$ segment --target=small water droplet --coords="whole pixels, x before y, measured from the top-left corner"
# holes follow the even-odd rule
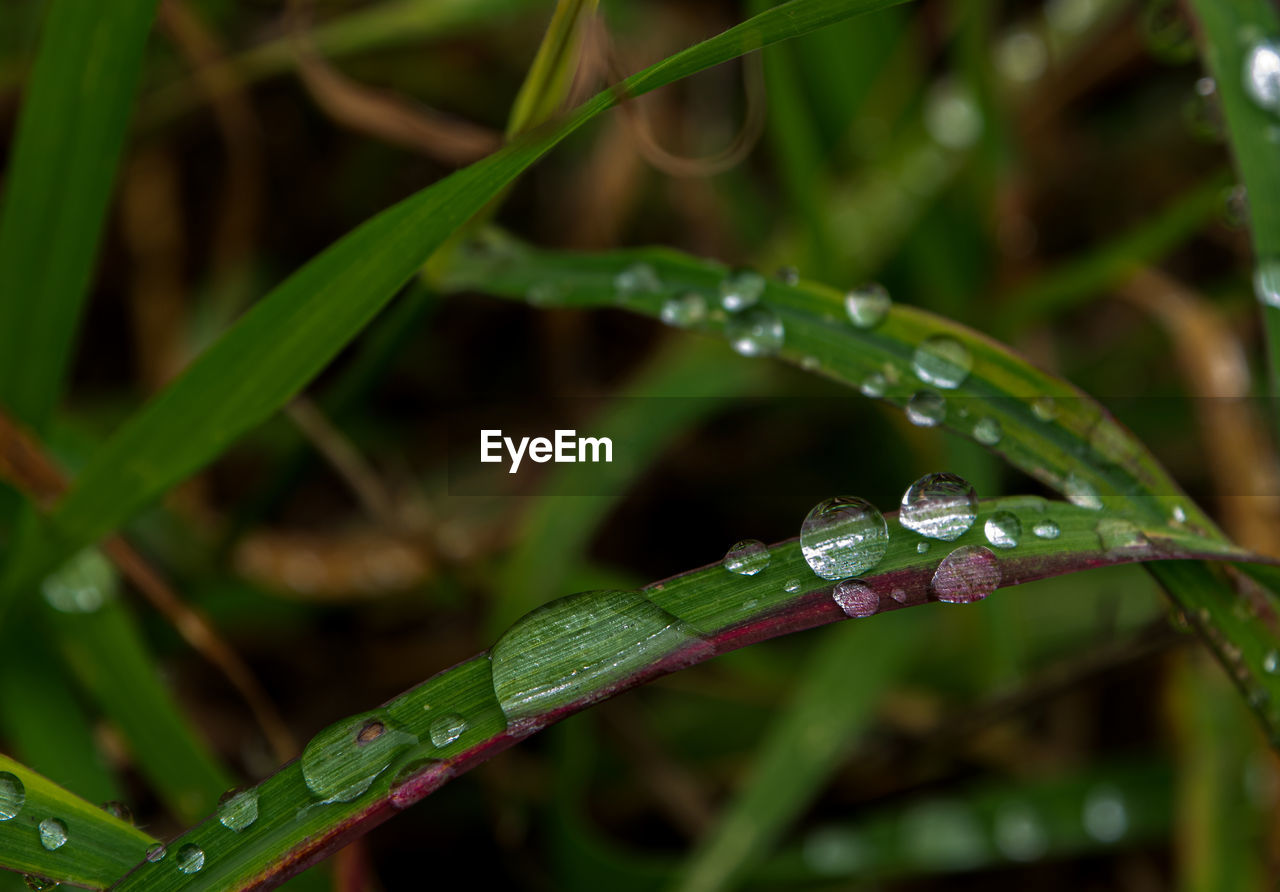
[[[1079,507],[1091,510],[1101,510],[1102,502],[1095,487],[1087,480],[1072,473],[1067,478],[1062,489],[1069,502]]]
[[[1097,787],[1088,793],[1083,808],[1083,823],[1088,834],[1098,841],[1104,843],[1114,843],[1123,837],[1128,828],[1128,813],[1122,794],[1113,786],[1104,784]]]
[[[1225,138],[1226,130],[1225,118],[1216,82],[1212,77],[1202,77],[1196,81],[1193,91],[1184,108],[1184,118],[1193,136],[1207,142],[1220,142]]]
[[[707,316],[707,307],[705,299],[700,293],[690,292],[680,296],[672,298],[663,303],[660,313],[661,320],[668,325],[683,328],[687,328],[703,322]]]
[[[1280,113],[1280,47],[1273,43],[1265,41],[1252,47],[1246,55],[1244,65],[1244,87],[1251,99],[1261,108],[1274,113]]]
[[[860,390],[863,395],[872,398],[879,398],[883,397],[886,391],[886,381],[883,375],[877,372],[872,372],[860,383]]]
[[[813,372],[821,369],[821,362],[816,356],[808,355],[802,358],[800,362],[801,368],[807,371]]]
[[[977,516],[977,503],[975,491],[967,481],[957,475],[946,472],[937,472],[918,478],[902,496],[899,520],[903,526],[931,539],[953,541],[969,530]]]
[[[995,817],[994,836],[996,845],[1003,855],[1011,860],[1027,862],[1041,858],[1048,850],[1048,836],[1040,816],[1030,805],[1020,802],[1007,802],[1000,807]]]
[[[1033,527],[1033,532],[1036,537],[1043,539],[1056,539],[1060,534],[1060,529],[1058,524],[1051,519],[1047,519],[1037,522]]]
[[[775,278],[784,284],[790,286],[794,286],[798,284],[800,280],[800,274],[798,269],[794,266],[787,265],[778,268],[775,273]]]
[[[45,578],[41,588],[44,598],[48,604],[57,610],[66,613],[90,613],[96,611],[105,603],[115,597],[118,587],[115,571],[109,561],[94,546],[83,550],[65,563],[59,570]]]
[[[877,325],[885,318],[891,307],[892,301],[888,291],[879,283],[870,283],[846,292],[844,303],[847,315],[854,326],[861,329],[869,329]]]
[[[1021,523],[1016,515],[1008,511],[998,511],[991,515],[984,524],[984,533],[988,542],[997,548],[1006,549],[1016,548],[1021,538]]]
[[[54,851],[60,848],[67,842],[68,836],[66,824],[59,819],[50,817],[42,820],[38,826],[40,842],[43,848],[50,851]]]
[[[974,424],[973,437],[979,443],[986,446],[993,446],[998,444],[1002,438],[1003,432],[999,421],[992,417],[984,417]]]
[[[784,587],[784,590],[789,593],[793,593],[799,590],[801,586],[801,581],[797,578],[792,578],[787,581]]]
[[[1229,228],[1236,229],[1243,229],[1249,226],[1250,218],[1250,209],[1247,188],[1242,185],[1237,185],[1224,190],[1224,221]]]
[[[871,616],[878,610],[879,602],[878,595],[867,586],[859,582],[848,580],[836,585],[833,590],[833,599],[846,615],[857,618]]]
[[[655,269],[649,263],[638,262],[633,264],[616,274],[614,281],[616,295],[621,300],[626,300],[638,296],[656,294],[662,292],[662,284]]]
[[[383,711],[377,710],[337,722],[317,734],[307,745],[300,760],[302,773],[308,789],[320,800],[343,802],[351,801],[365,792],[377,777],[387,770],[396,754],[418,742],[416,736],[395,727]]]
[[[917,543],[916,550],[918,554],[926,554],[930,549],[930,543],[927,541],[921,541]]]
[[[468,723],[465,718],[455,713],[441,714],[433,719],[429,728],[429,735],[432,742],[436,747],[441,748],[449,745],[458,740],[468,727]]]
[[[1098,536],[1101,547],[1106,553],[1113,553],[1144,548],[1147,544],[1145,537],[1139,528],[1129,521],[1123,518],[1103,518],[1097,525],[1095,531]]]
[[[180,871],[185,874],[194,874],[203,869],[205,862],[205,853],[199,846],[189,843],[182,846],[178,851],[176,857],[176,863]]]
[[[946,149],[963,150],[973,146],[981,135],[984,124],[982,113],[974,97],[964,84],[952,78],[945,78],[932,85],[925,98],[924,117],[925,128],[934,141]]]
[[[725,324],[725,334],[734,350],[741,355],[749,357],[769,356],[777,353],[783,345],[785,336],[783,323],[773,311],[761,306],[753,306],[729,316]]]
[[[559,302],[563,299],[563,295],[558,285],[552,282],[538,282],[530,285],[526,293],[526,299],[529,304],[536,307],[548,306]]]
[[[722,564],[727,571],[740,575],[754,576],[768,567],[771,561],[771,555],[764,543],[754,538],[737,542],[728,551],[724,557]]]
[[[1056,402],[1052,396],[1040,396],[1035,398],[1031,402],[1031,409],[1036,418],[1044,422],[1049,422],[1055,419],[1058,413]]]
[[[748,610],[754,610],[759,604],[759,598],[750,598],[743,602],[743,609]]]
[[[161,861],[167,856],[167,847],[162,843],[154,843],[147,848],[145,855],[146,860],[151,863],[156,863]]]
[[[998,560],[993,552],[985,546],[970,545],[955,549],[940,563],[932,579],[931,586],[936,597],[941,601],[949,603],[971,603],[984,599],[1000,586],[1001,576]]]
[[[822,876],[849,876],[863,871],[874,856],[872,847],[852,830],[841,827],[827,827],[816,829],[807,835],[803,844],[803,858],[811,870]]]
[[[913,356],[913,369],[918,377],[924,382],[944,389],[954,389],[960,386],[968,376],[972,368],[972,357],[968,349],[956,339],[943,335],[936,335],[928,338],[919,345]]]
[[[721,304],[725,310],[736,313],[754,305],[762,295],[766,286],[766,279],[759,273],[750,269],[740,269],[732,272],[720,283]]]
[[[258,819],[259,799],[257,790],[251,788],[243,791],[232,790],[223,795],[220,799],[217,811],[219,821],[224,827],[239,832],[251,826]]]
[[[101,807],[105,812],[118,819],[127,823],[133,823],[133,815],[131,809],[125,804],[119,801],[113,800],[102,803]]]
[[[814,573],[825,579],[842,579],[858,575],[876,566],[883,558],[888,546],[889,532],[883,515],[870,503],[858,497],[842,496],[821,501],[807,515],[801,526],[800,539],[803,556]]]
[[[1280,258],[1271,257],[1260,260],[1256,268],[1254,276],[1254,286],[1255,294],[1259,302],[1266,306],[1274,308],[1280,308]]]
[[[25,802],[25,787],[20,779],[12,773],[0,771],[0,822],[12,820],[20,813]]]
[[[1270,675],[1275,675],[1280,674],[1280,650],[1272,649],[1267,652],[1263,659],[1262,665],[1264,672]]]
[[[59,883],[47,877],[31,874],[23,874],[23,880],[27,888],[33,892],[46,892],[59,886]]]
[[[928,427],[937,426],[945,420],[946,414],[946,405],[942,396],[932,390],[922,390],[915,393],[908,402],[905,409],[906,415],[909,421],[917,426]]]
[[[1187,515],[1185,509],[1182,505],[1175,505],[1172,510],[1171,515],[1173,523],[1178,524],[1184,524],[1187,519]]]

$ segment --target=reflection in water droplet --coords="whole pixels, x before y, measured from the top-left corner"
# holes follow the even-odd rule
[[[156,863],[162,861],[167,854],[167,847],[161,843],[155,843],[148,847],[145,854],[146,860],[151,863]]]
[[[300,760],[302,773],[308,789],[320,800],[343,802],[351,801],[365,792],[377,777],[385,771],[399,752],[418,742],[416,736],[395,727],[383,710],[377,710],[340,721],[319,732],[307,745]]]
[[[844,304],[849,319],[856,328],[869,329],[880,323],[886,316],[892,303],[889,293],[883,286],[877,283],[871,283],[846,292]]]
[[[194,874],[203,869],[205,862],[205,853],[200,847],[190,843],[182,846],[178,851],[176,857],[176,863],[180,871],[185,874]]]
[[[797,578],[792,578],[785,583],[784,590],[789,593],[793,593],[799,590],[801,586],[801,581]]]
[[[1051,519],[1046,519],[1036,523],[1033,528],[1033,532],[1036,537],[1043,539],[1056,539],[1060,534],[1060,529],[1057,523]]]
[[[436,747],[441,748],[449,745],[458,740],[468,727],[468,723],[465,718],[455,713],[441,714],[433,719],[429,728],[429,735],[432,742]]]
[[[740,575],[754,576],[768,567],[771,561],[771,555],[764,543],[754,538],[737,542],[728,551],[724,557],[722,564],[727,571]]]
[[[616,275],[614,281],[615,290],[618,298],[625,300],[635,296],[656,294],[662,291],[662,284],[655,269],[649,264],[642,262],[638,262],[627,267]]]
[[[1041,396],[1033,399],[1031,403],[1031,409],[1036,418],[1042,421],[1047,422],[1054,420],[1057,416],[1058,410],[1055,399],[1049,396]]]
[[[977,503],[975,491],[967,481],[957,475],[946,472],[937,472],[918,478],[902,496],[899,518],[901,524],[927,538],[952,541],[964,534],[972,525],[977,515]]]
[[[756,271],[748,269],[739,269],[730,274],[720,283],[721,304],[726,311],[735,312],[743,310],[755,304],[763,294],[766,284],[765,278]]]
[[[1002,438],[1003,432],[999,421],[991,417],[984,417],[975,424],[973,430],[974,439],[982,445],[991,446],[997,445]]]
[[[45,578],[41,588],[44,598],[48,604],[57,610],[67,613],[92,613],[117,594],[118,583],[114,568],[95,546],[83,550],[69,560],[56,572]]]
[[[825,500],[812,508],[801,525],[800,539],[802,552],[811,569],[821,578],[834,580],[855,576],[870,570],[882,560],[888,547],[889,535],[885,519],[875,507],[861,498],[842,496]]]
[[[1087,480],[1073,473],[1068,476],[1064,484],[1063,491],[1068,501],[1079,507],[1091,510],[1101,510],[1102,502],[1095,487]]]
[[[1244,86],[1249,96],[1259,107],[1274,113],[1280,113],[1280,47],[1270,42],[1261,42],[1250,49],[1245,58],[1244,67]]]
[[[879,398],[883,397],[886,391],[886,381],[883,375],[877,372],[874,372],[865,377],[860,385],[860,390],[863,395],[873,398]]]
[[[1104,843],[1114,843],[1123,837],[1128,828],[1128,813],[1123,797],[1119,790],[1110,785],[1099,785],[1088,794],[1083,807],[1083,824],[1089,835],[1098,841]]]
[[[1121,518],[1103,518],[1097,525],[1095,531],[1098,536],[1101,547],[1106,553],[1114,553],[1137,549],[1142,549],[1148,544],[1142,531],[1128,520]]]
[[[968,349],[956,339],[942,335],[935,335],[922,342],[915,351],[913,358],[913,370],[923,382],[945,389],[954,389],[960,386],[968,376],[972,368],[972,357]]]
[[[950,603],[970,603],[984,599],[1000,586],[1001,576],[998,560],[993,552],[985,546],[964,546],[953,550],[939,565],[930,584],[938,600]]]
[[[995,817],[994,834],[996,845],[1004,856],[1015,861],[1033,861],[1043,856],[1048,849],[1048,835],[1039,815],[1030,805],[1019,802],[1009,802],[1002,804]]]
[[[1008,511],[998,511],[991,515],[984,524],[984,533],[987,540],[993,546],[1003,549],[1011,549],[1018,546],[1021,536],[1021,523],[1016,515]]]
[[[1254,286],[1256,298],[1264,305],[1275,308],[1280,308],[1280,258],[1263,258],[1259,261],[1254,276]]]
[[[25,802],[25,786],[17,776],[9,772],[0,771],[0,822],[12,820],[20,813]]]
[[[669,325],[682,328],[686,328],[700,323],[705,320],[707,313],[706,301],[700,293],[691,292],[665,301],[661,309],[660,315],[663,322]]]
[[[62,847],[67,841],[68,837],[67,828],[64,822],[56,818],[49,817],[42,820],[38,826],[40,842],[43,848],[50,851],[54,851]]]
[[[917,426],[930,427],[941,424],[945,420],[946,412],[946,406],[942,396],[933,391],[927,390],[922,390],[915,393],[908,402],[905,409],[908,420]]]
[[[782,322],[774,312],[765,307],[752,306],[729,317],[725,324],[725,334],[734,350],[741,355],[749,357],[769,356],[777,353],[784,344],[785,334]]]
[[[258,818],[259,797],[257,790],[252,788],[241,791],[231,790],[221,797],[217,811],[219,822],[229,829],[239,832],[251,826]]]
[[[848,580],[836,585],[833,590],[833,599],[846,615],[857,618],[871,616],[878,610],[879,599],[876,593],[867,586],[859,582]]]

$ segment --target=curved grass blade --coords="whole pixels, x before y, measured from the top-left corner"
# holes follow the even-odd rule
[[[140,859],[156,840],[130,824],[85,801],[10,758],[0,754],[0,867],[57,881],[97,889],[105,888]]]
[[[561,599],[526,616],[504,634],[490,652],[453,667],[373,711],[342,720],[315,736],[301,758],[245,794],[253,804],[251,822],[210,818],[169,845],[179,860],[142,864],[112,888],[123,890],[228,890],[268,888],[421,799],[458,774],[565,716],[637,684],[751,643],[847,618],[832,596],[832,586],[812,574],[795,539],[772,546],[769,567],[754,576],[735,575],[716,564],[659,582],[637,592],[588,592]],[[1055,539],[1026,538],[1021,545],[984,561],[997,574],[986,581],[1006,586],[1096,566],[1150,560],[1210,559],[1251,560],[1251,555],[1183,528],[1154,524],[1131,530],[1121,544],[1099,533],[1099,522],[1129,524],[1117,515],[1031,497],[983,501],[976,525],[953,543],[954,548],[983,547],[983,520],[997,510],[1020,515],[1024,529],[1051,517],[1060,531]],[[917,537],[892,520],[886,555],[872,573],[857,580],[874,593],[879,613],[929,602],[943,547],[921,555]],[[200,870],[185,874],[178,865],[191,862],[199,852]],[[794,593],[786,590],[791,579],[802,580]]]
[[[508,138],[521,134],[550,119],[563,106],[576,70],[583,29],[596,12],[599,0],[558,0],[549,25],[524,81],[513,104],[506,130]]]
[[[6,601],[76,551],[112,530],[173,485],[212,460],[244,433],[266,419],[316,375],[398,291],[446,239],[525,169],[580,126],[629,95],[639,95],[742,54],[857,14],[891,6],[902,0],[792,0],[639,72],[576,109],[561,123],[528,135],[485,159],[455,173],[375,216],[319,255],[251,309],[172,384],[114,434],[94,456],[43,527],[43,536],[8,566],[0,594]]]

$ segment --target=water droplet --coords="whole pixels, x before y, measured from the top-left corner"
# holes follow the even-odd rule
[[[1033,532],[1036,537],[1043,539],[1056,539],[1060,534],[1060,529],[1058,524],[1051,519],[1047,519],[1037,522],[1033,527]]]
[[[301,769],[308,789],[318,798],[325,801],[348,802],[363,794],[378,776],[386,770],[400,751],[418,742],[416,736],[395,727],[383,710],[377,710],[337,722],[317,734],[307,745],[301,757]]]
[[[803,844],[803,857],[809,868],[819,875],[830,876],[846,876],[862,872],[871,862],[873,851],[866,841],[850,829],[835,827],[817,828],[807,836]]]
[[[614,281],[615,290],[619,299],[625,300],[638,296],[656,294],[662,292],[662,284],[655,269],[647,263],[639,262],[633,264],[616,274]]]
[[[1268,307],[1280,308],[1280,258],[1271,257],[1260,260],[1255,271],[1254,280],[1255,294],[1259,302]]]
[[[1035,417],[1041,421],[1048,422],[1053,420],[1057,417],[1058,411],[1056,403],[1053,397],[1049,396],[1041,396],[1034,398],[1031,402],[1031,408]]]
[[[1244,87],[1251,99],[1261,108],[1274,113],[1280,113],[1280,47],[1270,42],[1261,42],[1250,49],[1246,56],[1244,64]]]
[[[1206,142],[1220,142],[1225,138],[1226,130],[1225,119],[1216,82],[1212,77],[1202,77],[1196,81],[1193,92],[1184,107],[1184,117],[1192,135]]]
[[[741,540],[733,545],[724,556],[722,564],[727,571],[740,575],[754,576],[768,567],[771,560],[771,555],[763,542],[755,539]]]
[[[115,597],[119,585],[112,565],[96,548],[91,547],[83,550],[69,560],[56,572],[45,578],[42,587],[42,593],[47,603],[57,610],[67,613],[90,613],[97,610],[107,601]]]
[[[468,723],[465,718],[455,713],[441,714],[433,719],[429,728],[429,735],[432,742],[437,748],[442,748],[451,744],[458,740],[468,727]]]
[[[707,315],[707,308],[705,299],[700,293],[690,292],[680,296],[672,298],[663,303],[660,313],[661,320],[668,325],[683,328],[691,327],[704,321]]]
[[[882,514],[870,503],[858,497],[842,496],[821,501],[807,515],[801,526],[800,539],[803,556],[814,573],[825,579],[843,579],[864,573],[879,564],[887,550],[889,538],[887,524]]]
[[[50,851],[54,851],[60,848],[67,842],[68,836],[66,824],[59,819],[50,817],[42,820],[38,826],[40,842],[43,848]]]
[[[0,822],[12,820],[20,813],[25,802],[25,788],[21,780],[15,775],[9,772],[0,772]]]
[[[926,554],[930,549],[930,543],[927,541],[921,541],[917,543],[916,549],[918,554]]]
[[[1129,521],[1122,518],[1103,518],[1097,525],[1095,531],[1098,536],[1101,547],[1106,553],[1113,553],[1144,548],[1147,544],[1145,537],[1139,528]]]
[[[259,797],[257,790],[251,788],[243,791],[232,790],[223,795],[220,799],[217,811],[219,821],[224,827],[239,832],[251,826],[258,819]]]
[[[538,282],[529,286],[526,295],[526,299],[529,304],[536,307],[548,306],[559,302],[564,298],[559,286],[552,282]]]
[[[23,879],[26,887],[34,892],[46,892],[57,887],[59,883],[49,878],[32,874],[24,874]]]
[[[847,316],[856,328],[869,329],[877,325],[884,319],[892,305],[892,301],[888,291],[879,283],[869,283],[846,293],[844,302]]]
[[[1043,856],[1048,851],[1048,838],[1044,825],[1036,811],[1029,805],[1019,802],[1009,802],[1002,805],[995,816],[994,837],[997,847],[1005,857],[1015,861],[1033,861]]]
[[[1187,515],[1183,506],[1179,505],[1175,505],[1172,510],[1171,515],[1173,523],[1178,524],[1184,524],[1187,519]]]
[[[871,616],[878,610],[879,600],[878,595],[866,585],[852,580],[847,580],[836,585],[833,590],[833,599],[846,615],[857,618]]]
[[[1008,511],[998,511],[991,515],[984,524],[984,533],[987,540],[993,546],[1003,549],[1011,549],[1018,546],[1021,535],[1021,523],[1016,515]]]
[[[821,362],[816,356],[808,355],[802,358],[800,362],[801,369],[812,372],[821,369]]]
[[[982,113],[971,92],[961,83],[953,79],[945,78],[932,85],[925,99],[924,116],[925,128],[934,141],[946,149],[963,150],[973,146],[981,135],[984,125]]]
[[[957,475],[945,471],[922,476],[909,487],[902,497],[899,521],[903,526],[931,539],[953,541],[969,530],[977,516],[977,503],[975,491],[967,481]]]
[[[133,823],[133,815],[131,809],[125,804],[116,800],[113,800],[102,803],[101,807],[105,812],[118,819],[127,823]]]
[[[942,396],[932,390],[922,390],[915,393],[908,402],[905,409],[906,415],[910,422],[918,426],[927,427],[937,426],[945,420],[946,412],[946,405]]]
[[[918,377],[924,382],[945,389],[954,389],[960,386],[968,376],[972,368],[972,358],[968,349],[956,339],[942,335],[935,335],[923,341],[915,351],[913,359],[913,369]]]
[[[873,372],[863,379],[860,385],[860,390],[863,395],[872,398],[879,398],[883,397],[886,391],[886,381],[883,375],[877,372]]]
[[[1280,650],[1272,649],[1265,654],[1262,664],[1263,671],[1270,675],[1280,674]]]
[[[185,874],[194,874],[203,869],[205,861],[205,852],[198,846],[189,843],[182,846],[178,851],[176,857],[176,863],[180,871]]]
[[[988,857],[988,848],[983,829],[972,809],[965,804],[956,801],[936,800],[922,803],[913,807],[903,815],[898,838],[910,841],[913,861],[924,865],[933,870],[961,870],[975,867]]]
[[[1224,190],[1224,221],[1229,228],[1236,229],[1245,229],[1250,223],[1250,208],[1247,189],[1244,185],[1237,185]]]
[[[1000,585],[1001,577],[998,560],[993,552],[985,546],[964,546],[953,550],[939,565],[930,584],[938,600],[950,603],[971,603],[984,599]]]
[[[973,437],[979,443],[986,446],[993,446],[998,444],[1002,438],[1003,432],[999,421],[992,417],[984,417],[974,424]]]
[[[511,720],[536,718],[556,708],[583,700],[590,702],[603,696],[610,684],[617,683],[666,656],[705,644],[681,621],[633,591],[593,591],[573,595],[551,602],[521,618],[503,634],[491,651],[493,684],[501,709]]]
[[[1008,80],[1021,84],[1031,83],[1040,78],[1046,69],[1048,61],[1048,52],[1044,42],[1038,34],[1029,28],[1016,28],[1008,33],[999,43],[996,50],[995,64],[1000,74]]]
[[[725,334],[734,350],[741,355],[749,357],[769,356],[777,353],[783,345],[785,334],[783,324],[777,315],[766,307],[753,306],[730,316],[725,325]]]
[[[731,312],[738,312],[754,305],[762,295],[766,286],[766,279],[759,273],[750,269],[741,269],[731,272],[720,284],[721,306]]]
[[[155,843],[147,848],[145,855],[146,860],[151,863],[156,863],[161,861],[167,856],[167,847],[162,843]]]
[[[790,286],[794,286],[798,284],[800,280],[800,274],[798,269],[794,266],[780,266],[775,273],[775,278],[784,284]]]
[[[1062,489],[1069,502],[1079,507],[1091,510],[1101,510],[1102,502],[1095,487],[1087,480],[1072,473],[1067,478]]]
[[[1104,843],[1114,843],[1123,837],[1128,828],[1128,813],[1123,797],[1119,790],[1110,785],[1100,785],[1089,793],[1083,805],[1083,823],[1088,834],[1098,841]]]

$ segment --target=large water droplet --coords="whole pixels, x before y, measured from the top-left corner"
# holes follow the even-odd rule
[[[739,312],[755,304],[763,294],[766,286],[766,279],[759,273],[750,269],[739,269],[729,274],[720,284],[721,304],[726,311]]]
[[[1033,527],[1033,532],[1036,537],[1049,540],[1056,539],[1060,534],[1060,529],[1058,524],[1051,519],[1046,519],[1037,522]]]
[[[754,306],[732,315],[725,323],[725,334],[734,350],[741,355],[749,357],[769,356],[777,353],[783,345],[785,337],[783,323],[775,313],[766,307]]]
[[[1001,806],[995,817],[994,836],[997,847],[1005,857],[1017,861],[1033,861],[1043,856],[1048,849],[1048,836],[1043,823],[1037,812],[1029,805],[1019,802],[1010,802]]]
[[[984,533],[988,542],[997,548],[1006,549],[1016,548],[1021,538],[1021,523],[1016,515],[1008,511],[998,511],[991,515],[984,524]]]
[[[662,284],[655,269],[647,263],[639,262],[631,265],[615,275],[614,284],[616,293],[619,298],[625,300],[633,297],[660,293],[662,289]]]
[[[1261,42],[1250,49],[1245,58],[1244,67],[1244,86],[1251,99],[1260,107],[1274,113],[1280,113],[1280,47],[1270,42]]]
[[[241,791],[232,790],[221,797],[217,811],[219,822],[224,826],[234,831],[239,832],[251,826],[258,819],[259,805],[259,796],[257,790],[252,788]]]
[[[1087,480],[1073,473],[1068,476],[1064,484],[1063,491],[1068,501],[1079,507],[1091,510],[1101,510],[1102,502],[1095,487]]]
[[[942,396],[932,390],[922,390],[915,393],[909,400],[905,409],[906,415],[909,421],[917,426],[928,427],[937,426],[945,420],[946,414],[946,405]]]
[[[199,846],[189,843],[182,846],[178,851],[176,857],[176,863],[180,871],[185,874],[194,874],[203,869],[205,862],[205,853]]]
[[[1117,553],[1132,550],[1141,550],[1148,544],[1141,530],[1131,522],[1123,518],[1104,518],[1097,523],[1096,530],[1102,550],[1108,553]]]
[[[841,496],[825,500],[812,508],[801,525],[800,542],[805,560],[817,575],[825,579],[843,579],[861,574],[876,566],[883,558],[888,546],[889,534],[884,516],[870,503],[858,497]]]
[[[892,302],[888,290],[878,283],[871,283],[847,292],[844,301],[847,315],[854,326],[863,329],[873,328],[883,320],[891,307]]]
[[[879,398],[883,397],[886,391],[886,381],[884,376],[878,372],[871,372],[860,384],[860,392],[864,395],[871,398]]]
[[[1114,843],[1123,837],[1128,828],[1128,812],[1122,795],[1119,790],[1110,785],[1100,785],[1088,794],[1083,807],[1083,823],[1088,834],[1098,841],[1104,843]]]
[[[96,548],[90,547],[83,550],[69,560],[56,572],[45,578],[42,587],[42,593],[47,603],[59,611],[69,613],[89,613],[97,610],[108,600],[115,596],[118,585],[114,570],[110,563]]]
[[[750,539],[737,542],[728,551],[724,557],[722,564],[727,571],[740,575],[754,576],[768,567],[771,560],[771,555],[763,542],[755,539]]]
[[[1258,263],[1254,276],[1254,284],[1255,294],[1259,302],[1266,306],[1274,308],[1280,308],[1280,258],[1271,257],[1261,259]]]
[[[974,439],[982,445],[991,446],[997,445],[1002,438],[1003,432],[999,421],[992,417],[984,417],[975,423],[973,430]]]
[[[308,789],[320,800],[343,802],[351,801],[365,792],[377,777],[387,770],[395,756],[404,749],[418,743],[416,736],[395,727],[383,710],[377,710],[337,722],[317,734],[307,745],[301,757],[301,769]]]
[[[964,534],[972,525],[977,515],[977,503],[975,491],[967,481],[957,475],[945,471],[922,476],[909,487],[902,497],[899,520],[902,525],[928,538],[952,541]]]
[[[851,580],[847,580],[836,585],[833,590],[833,599],[846,615],[857,618],[871,616],[877,612],[879,604],[878,595],[870,588],[862,583]]]
[[[706,301],[700,293],[691,292],[680,296],[672,298],[663,304],[660,315],[663,322],[669,325],[682,328],[686,328],[700,323],[705,320],[707,313]]]
[[[60,819],[50,817],[42,820],[38,826],[40,842],[43,848],[50,851],[54,851],[60,848],[67,842],[68,836],[66,824]]]
[[[468,727],[468,723],[464,717],[455,713],[447,713],[435,717],[431,722],[429,728],[429,736],[434,746],[441,748],[449,745],[458,740]]]
[[[595,591],[576,594],[547,604],[517,621],[497,642],[491,652],[493,683],[501,708],[509,719],[533,718],[583,699],[589,703],[605,695],[609,688],[671,653],[702,644],[700,640],[684,623],[633,591]]]
[[[971,603],[984,599],[1000,586],[1001,576],[998,560],[993,552],[985,546],[964,546],[953,550],[939,565],[930,584],[938,600],[950,603]]]
[[[972,357],[968,349],[956,339],[943,335],[935,335],[922,342],[915,351],[913,358],[913,369],[918,377],[924,382],[945,389],[954,389],[960,386],[968,376],[972,368]]]
[[[9,772],[0,772],[0,822],[12,820],[20,813],[25,802],[25,787],[20,779],[15,775]]]
[[[164,860],[167,854],[167,847],[162,843],[154,843],[147,848],[145,855],[146,860],[150,863],[156,863]]]

